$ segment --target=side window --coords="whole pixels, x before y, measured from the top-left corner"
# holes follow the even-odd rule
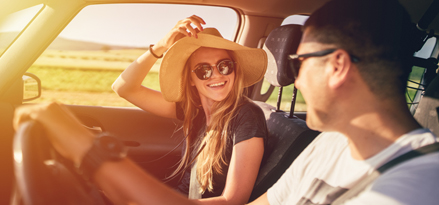
[[[281,105],[280,109],[285,111],[289,111],[291,106],[291,101],[293,93],[294,85],[295,84],[291,84],[291,85],[283,87],[283,91],[282,96]],[[309,16],[299,15],[293,15],[288,17],[283,21],[282,25],[293,24],[298,24],[303,25],[306,20]],[[297,95],[295,107],[294,111],[306,111],[306,104],[299,90],[297,93]],[[276,86],[266,103],[270,104],[276,107],[279,92],[279,88],[277,87]],[[270,85],[270,83],[264,79],[263,85],[261,90],[262,94],[266,92],[267,92],[268,89]]]
[[[423,83],[422,80],[425,72],[425,68],[414,66],[407,82],[406,99],[409,106],[415,105],[410,109],[414,112],[420,99],[420,92],[418,92],[419,85]],[[425,59],[427,59],[431,57],[433,50],[437,42],[437,37],[433,37],[427,40],[427,41],[421,49],[417,52],[416,52],[414,56]]]
[[[157,42],[180,20],[195,14],[203,18],[206,22],[206,27],[216,27],[224,37],[230,40],[234,40],[238,21],[238,15],[233,9],[220,7],[168,4],[102,4],[100,5],[92,5],[84,8],[61,33],[31,67],[28,71],[36,75],[41,79],[42,87],[42,96],[30,103],[56,100],[62,103],[80,105],[117,106],[132,107],[132,104],[117,96],[111,89],[111,85],[125,68],[138,57],[148,50],[149,45]],[[153,89],[160,90],[158,74],[160,59],[144,80],[143,85]]]

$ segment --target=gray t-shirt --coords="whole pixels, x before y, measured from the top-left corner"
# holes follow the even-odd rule
[[[227,165],[222,168],[224,174],[215,173],[213,178],[214,184],[214,188],[213,192],[205,192],[202,197],[205,198],[213,197],[221,195],[225,186],[229,163],[231,158],[233,146],[238,143],[251,138],[256,137],[263,138],[265,143],[267,138],[268,132],[264,114],[260,107],[248,100],[244,100],[240,106],[236,116],[232,119],[228,139],[226,150],[225,152]],[[200,109],[199,113],[194,120],[194,131],[191,133],[197,133],[198,136],[204,136],[205,127],[206,123],[204,111]],[[190,168],[188,168],[184,174],[183,178],[177,188],[177,190],[184,194],[188,194],[190,178]],[[184,116],[181,104],[177,103],[177,118],[183,120]]]

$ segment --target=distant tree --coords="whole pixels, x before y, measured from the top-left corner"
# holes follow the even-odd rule
[[[107,45],[103,45],[101,48],[101,50],[106,52],[112,49],[111,48],[111,47]]]

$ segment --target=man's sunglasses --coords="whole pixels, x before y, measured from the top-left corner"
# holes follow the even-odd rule
[[[297,78],[299,73],[300,68],[303,60],[310,57],[320,57],[328,55],[339,49],[326,49],[328,50],[324,50],[310,53],[303,54],[299,54],[301,55],[295,54],[289,55],[289,61],[290,67],[292,70],[295,78]],[[356,63],[360,61],[359,58],[356,57],[352,55],[350,55],[351,59],[352,62]]]
[[[211,65],[207,63],[204,63],[197,65],[196,69],[192,70],[200,80],[206,80],[210,78],[213,74],[213,67],[217,68],[220,74],[224,75],[228,75],[232,73],[234,71],[236,63],[231,60],[227,59],[223,60],[221,60],[215,65]]]

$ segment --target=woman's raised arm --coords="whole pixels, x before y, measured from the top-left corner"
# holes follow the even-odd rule
[[[205,24],[204,20],[197,16],[194,15],[178,22],[171,30],[168,34],[137,59],[126,69],[122,73],[112,85],[113,90],[120,96],[142,109],[160,116],[171,118],[176,118],[175,103],[166,101],[162,96],[160,92],[145,87],[141,85],[142,82],[154,64],[157,60],[156,56],[159,57],[163,55],[174,43],[185,36],[197,38],[197,33],[203,29],[202,24]],[[194,29],[191,24],[195,25]]]

